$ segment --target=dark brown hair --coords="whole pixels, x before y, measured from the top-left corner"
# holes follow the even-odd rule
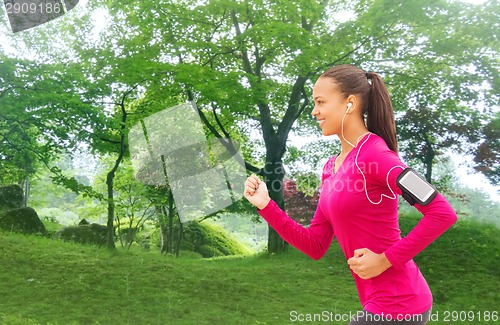
[[[382,137],[385,141],[390,149],[398,153],[398,147],[396,133],[395,120],[392,105],[388,91],[380,75],[371,71],[367,73],[355,66],[346,64],[333,67],[322,74],[320,77],[331,78],[334,84],[338,89],[346,98],[350,95],[355,95],[360,99],[363,110],[362,111],[363,115],[366,114],[366,124],[369,131]]]

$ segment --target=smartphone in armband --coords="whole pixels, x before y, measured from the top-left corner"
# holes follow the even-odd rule
[[[398,176],[395,183],[399,186],[402,191],[402,196],[411,206],[417,203],[421,205],[426,205],[430,203],[436,196],[438,192],[435,187],[426,181],[425,179],[410,168],[405,168]]]

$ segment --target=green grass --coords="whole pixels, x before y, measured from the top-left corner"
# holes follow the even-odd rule
[[[233,324],[290,324],[290,311],[313,314],[326,311],[338,314],[353,313],[361,308],[350,273],[336,242],[322,260],[314,261],[293,249],[282,255],[259,254],[255,256],[206,259],[193,258],[189,255],[178,258],[140,251],[121,251],[111,252],[105,249],[4,232],[0,234],[0,324],[48,324]],[[435,297],[433,311],[441,320],[430,324],[496,324],[492,321],[443,322],[446,312],[461,311],[481,313],[497,311],[500,304],[499,284],[500,232],[496,227],[468,222],[460,222],[415,259],[427,279]],[[413,215],[401,218],[401,226],[405,232],[418,221]]]

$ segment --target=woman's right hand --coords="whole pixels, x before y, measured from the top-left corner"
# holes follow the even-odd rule
[[[270,199],[267,188],[266,183],[261,180],[257,175],[253,174],[249,176],[245,182],[245,186],[244,195],[248,201],[259,209],[265,208],[271,199]]]

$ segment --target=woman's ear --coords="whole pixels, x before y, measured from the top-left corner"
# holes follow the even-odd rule
[[[347,98],[347,109],[346,113],[352,112],[356,107],[357,100],[356,96],[352,95],[349,95]]]

